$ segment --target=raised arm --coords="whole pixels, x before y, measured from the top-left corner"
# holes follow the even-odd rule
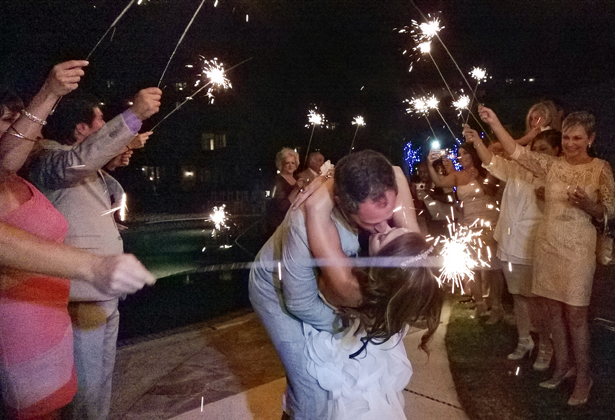
[[[17,172],[23,165],[37,140],[42,126],[54,106],[61,97],[76,89],[81,78],[84,74],[83,67],[88,65],[88,61],[78,60],[73,60],[54,65],[43,86],[30,103],[22,112],[20,116],[0,139],[0,183],[13,173]]]
[[[305,203],[306,225],[309,247],[315,259],[325,259],[331,262],[320,267],[319,286],[321,292],[330,303],[336,306],[356,307],[361,299],[361,295],[357,280],[352,272],[349,258],[343,251],[339,235],[331,216],[334,205],[333,179],[328,179],[320,188],[309,197]]]
[[[470,126],[466,124],[464,127],[463,134],[467,142],[472,144],[476,151],[479,157],[484,165],[490,165],[493,155],[489,149],[485,146],[480,137],[476,131],[470,128]]]
[[[50,189],[65,188],[80,182],[92,173],[102,168],[118,155],[127,151],[127,144],[133,144],[136,134],[142,122],[158,111],[160,105],[161,91],[156,88],[147,88],[138,92],[135,97],[133,106],[107,123],[99,130],[88,137],[77,146],[48,149],[38,157],[33,164],[30,173],[31,178],[37,186],[43,186]],[[136,131],[132,124],[136,124]]]
[[[105,294],[118,295],[135,292],[145,285],[155,284],[155,279],[133,255],[123,254],[105,257],[96,255],[71,247],[44,240],[33,235],[4,223],[0,222],[0,265],[9,268],[36,272],[48,275],[69,278],[90,283]]]
[[[428,158],[428,167],[430,174],[432,180],[437,187],[456,187],[457,183],[456,173],[445,175],[447,176],[441,176],[438,174],[433,166],[433,164],[439,157],[434,154],[429,153]]]
[[[394,167],[394,169],[398,191],[395,210],[393,214],[393,223],[395,227],[401,227],[406,228],[414,232],[421,233],[416,218],[416,214],[414,206],[414,202],[407,179],[405,175],[400,167]]]
[[[506,130],[502,125],[499,120],[495,113],[490,109],[481,105],[479,108],[479,114],[482,120],[489,125],[498,139],[502,145],[504,149],[509,155],[513,155],[517,146],[517,144],[510,134]]]

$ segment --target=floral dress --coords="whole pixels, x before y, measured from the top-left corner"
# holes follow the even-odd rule
[[[534,280],[532,290],[534,294],[565,303],[572,306],[589,306],[594,273],[596,264],[596,246],[597,234],[590,215],[584,211],[571,205],[568,200],[568,189],[577,187],[582,188],[591,199],[605,206],[608,215],[613,215],[615,211],[615,185],[611,168],[607,162],[596,158],[585,164],[571,165],[565,159],[532,152],[518,145],[512,157],[537,176],[545,178],[545,218],[537,230],[534,260]]]

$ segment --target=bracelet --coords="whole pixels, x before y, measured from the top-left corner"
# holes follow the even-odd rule
[[[23,115],[32,121],[42,126],[46,125],[47,123],[47,121],[40,118],[30,113],[25,109],[22,109],[21,112],[22,116]]]
[[[9,130],[13,130],[15,132],[14,133],[6,132],[9,135],[11,135],[18,138],[30,141],[35,143],[39,140],[35,139],[32,139],[27,137],[21,133],[15,128],[11,125],[9,128]]]

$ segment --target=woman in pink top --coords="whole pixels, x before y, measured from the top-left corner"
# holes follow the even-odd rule
[[[5,410],[11,418],[21,419],[34,418],[52,419],[59,418],[59,410],[70,402],[76,390],[76,380],[72,352],[72,331],[67,306],[70,285],[68,280],[56,278],[31,272],[2,267],[0,281],[0,380]],[[63,96],[76,88],[87,62],[81,61],[72,61],[55,66],[41,89],[26,110],[18,99],[6,100],[1,105],[0,134],[0,221],[18,228],[49,241],[62,243],[67,230],[67,221],[37,189],[17,175],[16,171],[21,167],[35,142],[44,120],[56,102]]]

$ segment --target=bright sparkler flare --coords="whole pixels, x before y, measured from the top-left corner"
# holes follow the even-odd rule
[[[352,125],[363,126],[365,126],[366,125],[363,117],[361,116],[357,116],[353,118]]]
[[[433,38],[443,27],[440,27],[440,20],[436,18],[431,21],[421,23],[418,27],[420,30],[422,39],[429,40]]]
[[[425,102],[428,108],[431,109],[438,109],[439,100],[433,95],[430,97],[426,98]]]
[[[427,41],[422,43],[421,43],[415,48],[417,49],[423,54],[429,54],[430,52],[431,45],[431,41]]]
[[[470,98],[466,95],[460,95],[458,99],[452,103],[455,109],[459,111],[459,115],[461,115],[461,111],[467,109],[469,109],[468,108],[470,104]]]
[[[221,87],[224,89],[232,88],[232,85],[230,81],[226,76],[224,68],[224,64],[218,62],[216,57],[212,60],[205,60],[202,56],[203,62],[203,68],[201,74],[208,79],[211,84],[215,87]]]
[[[318,113],[316,108],[312,110],[309,110],[308,117],[308,125],[305,126],[309,128],[310,124],[314,126],[323,124],[325,120],[325,118],[324,114]]]
[[[413,98],[410,100],[403,101],[412,105],[408,108],[406,110],[407,113],[411,113],[413,112],[420,115],[426,115],[430,112],[426,102],[426,98],[422,97],[417,98]]]
[[[213,222],[215,227],[215,231],[219,231],[223,228],[229,229],[228,225],[226,225],[226,221],[228,220],[228,216],[225,210],[226,205],[224,204],[219,207],[213,207],[213,212],[209,216],[207,220]],[[212,234],[213,236],[213,231]]]
[[[438,280],[439,283],[450,282],[454,291],[457,286],[463,293],[463,280],[467,278],[473,281],[474,277],[474,268],[479,264],[472,255],[471,250],[471,244],[474,237],[480,235],[480,232],[473,231],[465,227],[461,227],[451,234],[450,238],[444,239],[441,254],[443,258],[443,263]]]
[[[469,74],[471,75],[471,77],[480,82],[481,81],[485,80],[486,78],[487,72],[486,74],[486,69],[475,67],[474,67]]]
[[[122,197],[120,205],[120,211],[119,216],[121,221],[125,221],[126,214],[127,210],[127,195],[124,193],[122,196]]]

